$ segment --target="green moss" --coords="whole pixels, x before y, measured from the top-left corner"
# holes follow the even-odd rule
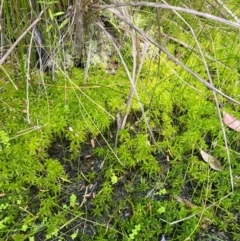
[[[161,240],[163,235],[169,240],[195,240],[200,233],[208,234],[212,226],[219,232],[228,232],[232,240],[239,240],[239,174],[240,170],[238,134],[226,128],[226,133],[230,151],[232,173],[226,157],[226,152],[221,125],[216,106],[219,106],[239,119],[239,106],[217,95],[219,103],[215,103],[213,93],[191,75],[164,55],[160,54],[160,66],[151,55],[156,49],[150,49],[137,83],[137,90],[141,104],[144,108],[144,118],[139,106],[139,101],[134,96],[126,127],[122,130],[117,130],[116,115],[124,112],[130,85],[127,74],[122,67],[118,68],[115,75],[107,74],[105,70],[97,66],[89,68],[89,77],[84,82],[84,71],[74,68],[66,75],[57,71],[54,81],[45,75],[43,84],[41,76],[32,75],[27,91],[25,79],[15,73],[17,80],[13,83],[15,76],[11,72],[11,78],[1,79],[0,179],[0,238],[7,240],[31,240],[35,237],[64,240],[72,239],[87,240]],[[238,66],[239,46],[237,32],[222,26],[221,30],[211,23],[184,13],[184,17],[195,29],[195,33],[205,57],[207,69],[189,27],[184,22],[177,22],[176,15],[165,11],[160,35],[173,37],[162,42],[167,50],[203,78],[210,82],[208,69],[215,86],[234,98],[239,99],[240,88],[238,84],[239,74]],[[221,162],[223,168],[219,171],[214,171],[200,156],[200,149],[207,151]],[[132,61],[130,37],[121,50],[129,66]],[[50,151],[56,144],[58,148],[55,154],[51,156]],[[231,178],[233,178],[235,190],[231,190]],[[151,13],[146,22],[154,19]],[[139,20],[142,27],[148,24]],[[148,123],[153,133],[148,133]],[[200,1],[195,7],[202,8]],[[61,143],[53,144],[60,139]],[[60,153],[64,149],[64,156]]]
[[[235,219],[231,212],[232,197],[224,198],[229,192],[230,184],[228,169],[218,172],[211,171],[205,163],[199,159],[198,150],[208,148],[204,138],[210,133],[216,143],[211,148],[215,155],[222,158],[221,152],[223,144],[221,140],[220,126],[214,103],[208,100],[211,96],[211,92],[196,82],[197,91],[169,74],[165,80],[159,82],[155,76],[151,82],[146,78],[139,82],[138,87],[141,98],[146,108],[146,114],[158,143],[152,145],[150,136],[147,132],[145,120],[139,117],[137,123],[128,124],[129,128],[120,131],[118,147],[113,153],[111,143],[95,151],[96,155],[105,157],[102,171],[104,179],[91,202],[93,206],[91,213],[97,220],[95,225],[100,239],[108,239],[121,236],[123,240],[135,239],[139,240],[154,239],[161,236],[163,232],[186,239],[188,235],[192,237],[208,219],[222,229],[223,222],[218,220],[218,207],[228,211],[220,216],[224,219]],[[70,208],[73,216],[79,215],[80,220],[82,214],[76,214],[75,205],[71,205],[65,209],[60,209],[61,203],[60,195],[68,179],[63,166],[57,159],[49,158],[47,151],[56,136],[64,137],[70,143],[69,147],[73,157],[78,155],[81,151],[81,144],[104,133],[114,121],[116,109],[123,110],[124,104],[124,92],[128,93],[128,85],[122,72],[117,73],[118,84],[114,84],[112,76],[101,72],[90,80],[84,85],[79,76],[83,76],[81,71],[73,69],[72,76],[79,77],[70,81],[59,75],[55,82],[47,80],[44,88],[36,84],[32,84],[29,94],[30,100],[30,107],[29,111],[31,124],[27,123],[24,103],[25,95],[25,89],[20,85],[18,91],[10,88],[5,90],[5,106],[2,118],[6,131],[2,134],[1,169],[1,190],[7,195],[1,199],[2,218],[1,227],[3,237],[13,223],[17,232],[12,234],[15,240],[40,232],[44,229],[47,238],[59,236],[62,228],[68,220]],[[191,185],[190,192],[183,195],[190,195],[192,204],[197,205],[190,210],[184,203],[177,203],[176,199],[183,191],[183,187]],[[163,176],[162,185],[166,190],[159,200],[149,199],[147,192],[155,194],[155,181]],[[101,226],[101,220],[104,215],[117,217],[111,222],[114,228],[103,235],[105,228]],[[164,153],[168,153],[171,163],[171,171],[162,166],[158,151],[159,146]],[[92,171],[84,174],[83,179],[90,183],[94,183],[98,176],[96,172]],[[123,220],[117,216],[125,209],[131,214],[128,219]],[[126,173],[132,170],[134,174],[128,181],[124,181]],[[138,180],[146,175],[147,184],[141,185]],[[18,216],[30,212],[20,222],[16,223]],[[176,221],[182,222],[181,228],[169,224]],[[123,185],[121,189],[125,194],[121,198],[118,190],[119,185]],[[37,221],[42,225],[37,230],[33,227]],[[234,161],[234,176],[239,167]],[[9,106],[14,99],[14,112]],[[233,230],[238,230],[237,226],[229,224]],[[116,210],[116,199],[121,202]],[[137,224],[142,227],[135,233]],[[138,111],[138,105],[136,101],[134,109]],[[203,200],[209,204],[203,208]],[[236,142],[236,138],[232,137],[232,144]],[[35,204],[31,203],[34,199],[38,200]],[[119,166],[118,157],[123,166]],[[153,70],[157,67],[151,64]],[[30,209],[24,211],[27,205]],[[230,154],[235,158],[235,153]]]

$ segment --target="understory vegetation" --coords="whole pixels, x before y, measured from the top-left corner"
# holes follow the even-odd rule
[[[233,117],[236,124],[240,118],[240,94],[239,76],[240,70],[239,1],[172,1],[155,3],[144,2],[118,2],[119,6],[109,6],[116,3],[110,1],[106,3],[74,1],[72,5],[65,0],[60,3],[40,1],[21,1],[11,4],[3,0],[3,29],[1,33],[4,39],[1,43],[0,98],[0,239],[8,241],[75,240],[121,240],[125,241],[162,240],[240,240],[240,158],[239,127],[226,123],[225,117]],[[28,9],[37,20],[42,9],[38,25],[44,37],[51,64],[46,72],[39,70],[31,32],[26,35],[4,60],[7,51],[30,24]],[[84,28],[78,26],[74,18],[80,2],[84,8]],[[82,28],[82,43],[77,37],[78,30]],[[23,9],[22,13],[15,11],[19,8]],[[17,19],[9,18],[14,13]]]

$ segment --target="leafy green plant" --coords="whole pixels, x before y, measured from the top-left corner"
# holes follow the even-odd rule
[[[11,67],[4,65],[6,79],[1,80],[0,175],[0,237],[5,240],[48,239],[115,240],[159,240],[163,234],[171,240],[184,240],[197,239],[202,232],[217,238],[223,233],[229,236],[229,240],[239,240],[238,214],[239,210],[239,135],[226,127],[232,127],[232,123],[222,127],[221,106],[227,112],[237,117],[240,109],[237,101],[240,89],[238,84],[239,74],[238,68],[239,40],[235,22],[226,21],[235,17],[215,1],[211,1],[211,10],[206,2],[178,1],[162,2],[160,13],[157,3],[131,3],[144,5],[132,7],[132,19],[127,11],[121,12],[124,8],[105,8],[105,3],[101,6],[84,5],[88,25],[87,31],[93,39],[99,36],[92,27],[110,23],[113,31],[105,32],[111,41],[105,46],[115,55],[110,45],[115,45],[118,56],[111,56],[102,64],[90,65],[86,59],[84,71],[74,67],[67,73],[60,68],[61,62],[54,55],[61,44],[63,62],[76,56],[67,57],[72,45],[69,36],[65,35],[66,45],[62,40],[62,30],[72,34],[71,23],[62,13],[66,11],[63,6],[52,2],[39,1],[46,21],[41,23],[46,27],[49,38],[47,42],[57,66],[54,76],[26,72],[29,61],[24,52],[25,47],[22,42],[18,50],[21,58],[17,58],[20,74]],[[4,27],[9,26],[8,41],[20,34],[31,10],[22,1],[11,4],[5,1],[3,6],[6,16]],[[213,169],[209,162],[204,162],[203,153],[206,158],[216,158],[222,167]],[[90,60],[92,55],[90,46],[94,46],[92,51],[98,52],[98,47],[86,35]],[[108,62],[114,65],[114,75],[108,72]],[[100,14],[90,15],[95,8],[103,8]],[[120,125],[123,120],[126,115],[128,120],[122,129]],[[214,20],[208,12],[222,17]],[[14,18],[15,9],[24,9]],[[122,34],[110,35],[115,29]],[[190,12],[190,8],[204,12]],[[22,23],[14,31],[15,23]],[[216,96],[212,89],[223,95]],[[183,12],[178,11],[174,6],[179,6]],[[232,7],[235,3],[230,1],[228,7]],[[208,234],[215,229],[217,234]],[[61,143],[54,144],[60,138]],[[57,21],[64,17],[62,23]]]
[[[138,233],[139,233],[141,229],[141,225],[139,224],[137,225],[135,225],[134,229],[133,229],[131,234],[129,234],[129,240],[134,240]]]
[[[5,131],[1,130],[0,131],[0,149],[3,149],[5,147],[9,147],[10,145],[9,140],[10,140],[8,135]]]

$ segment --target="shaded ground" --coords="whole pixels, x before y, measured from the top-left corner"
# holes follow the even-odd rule
[[[74,220],[74,216],[69,215],[69,220],[72,220],[67,227],[61,230],[62,240],[73,240],[69,235],[75,231],[79,231],[76,240],[97,240],[99,230],[98,229],[99,224],[103,224],[106,232],[113,227],[115,231],[119,229],[114,222],[115,219],[126,220],[130,219],[134,214],[133,205],[132,200],[146,199],[149,204],[153,201],[171,200],[170,196],[166,194],[161,196],[155,195],[158,190],[156,187],[157,184],[152,182],[151,178],[145,177],[149,183],[144,189],[141,184],[141,176],[138,170],[127,171],[123,174],[114,187],[111,204],[105,203],[109,205],[108,212],[103,212],[99,215],[94,216],[94,208],[93,201],[97,194],[101,189],[104,182],[104,173],[103,168],[105,164],[103,159],[93,155],[93,148],[91,142],[82,145],[80,156],[72,162],[68,161],[70,155],[68,151],[69,146],[67,141],[58,139],[53,143],[48,152],[50,157],[58,160],[62,163],[71,183],[65,185],[60,195],[59,202],[61,204],[67,203],[71,194],[76,195],[78,205],[84,212],[83,216]],[[217,241],[221,240],[228,241],[232,240],[228,232],[219,232],[213,224],[207,226],[198,233],[194,240]],[[189,183],[182,188],[181,197],[184,203],[190,202],[191,196],[195,188],[194,183]],[[165,236],[161,234],[150,240],[164,240],[168,241],[173,240],[177,240],[174,232],[174,239],[170,236]],[[170,168],[169,164],[163,160],[159,160],[159,165],[165,165],[166,171]],[[121,233],[122,230],[119,230],[120,233],[114,236],[115,240],[125,240]],[[101,137],[95,140],[96,146],[105,145]],[[43,240],[43,233],[39,233],[35,240]],[[167,184],[167,188],[171,188],[171,184]],[[176,231],[178,226],[182,223],[176,224]],[[129,201],[129,194],[131,197],[131,201]],[[127,186],[130,190],[125,190]],[[119,203],[123,204],[119,208]],[[58,240],[54,238],[50,240]],[[110,240],[109,238],[103,240]]]

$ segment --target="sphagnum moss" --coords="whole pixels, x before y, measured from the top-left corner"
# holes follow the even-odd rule
[[[164,236],[165,240],[203,240],[208,238],[222,240],[239,240],[239,193],[238,134],[227,129],[226,133],[230,148],[232,173],[229,172],[221,127],[216,107],[221,106],[237,117],[240,107],[219,96],[216,104],[212,92],[176,63],[152,46],[147,53],[147,59],[136,83],[138,98],[134,97],[130,114],[124,130],[119,131],[119,137],[116,147],[113,139],[117,131],[116,113],[123,114],[130,84],[125,70],[120,66],[114,75],[109,75],[102,67],[90,66],[88,80],[84,79],[84,71],[73,68],[69,74],[70,78],[63,72],[56,74],[54,82],[46,76],[33,75],[26,92],[25,72],[26,68],[24,46],[21,42],[18,61],[21,71],[21,76],[10,68],[7,78],[2,81],[1,95],[0,172],[1,185],[0,198],[0,237],[6,240],[79,240],[161,240]],[[238,99],[239,88],[238,83],[239,75],[238,70],[239,44],[237,31],[231,27],[186,13],[181,15],[188,24],[180,19],[173,11],[162,9],[158,18],[149,6],[143,6],[134,22],[140,27],[148,26],[147,33],[165,47],[169,53],[202,77],[231,97]],[[28,7],[21,0],[10,8],[5,1],[6,24],[9,28],[8,40],[20,34],[22,28],[11,28],[18,23],[27,22],[28,13],[20,17],[10,18],[19,4],[27,11]],[[218,159],[224,167],[219,171],[213,171],[200,157],[200,148]],[[121,50],[127,66],[132,71],[132,53],[131,36],[127,36]],[[235,3],[231,2],[224,8],[215,2],[210,6],[226,19],[237,17],[230,11],[226,11],[226,7],[234,7]],[[207,12],[212,11],[205,3],[185,1],[185,5],[191,8]],[[52,28],[56,19],[52,12],[59,13],[62,6],[49,5]],[[50,155],[50,150],[57,139],[62,139],[62,143],[56,144],[56,153]],[[118,23],[117,15],[113,14],[109,21]],[[235,191],[231,190],[230,178],[234,179]],[[139,109],[139,103],[144,107],[145,119]],[[146,121],[148,121],[154,136],[148,132]],[[139,47],[144,44],[145,38],[139,38]],[[171,5],[178,5],[179,1],[170,1]],[[98,148],[93,150],[93,141]],[[63,142],[66,149],[63,155]],[[121,62],[119,55],[116,60]],[[16,77],[19,81],[13,82]]]

